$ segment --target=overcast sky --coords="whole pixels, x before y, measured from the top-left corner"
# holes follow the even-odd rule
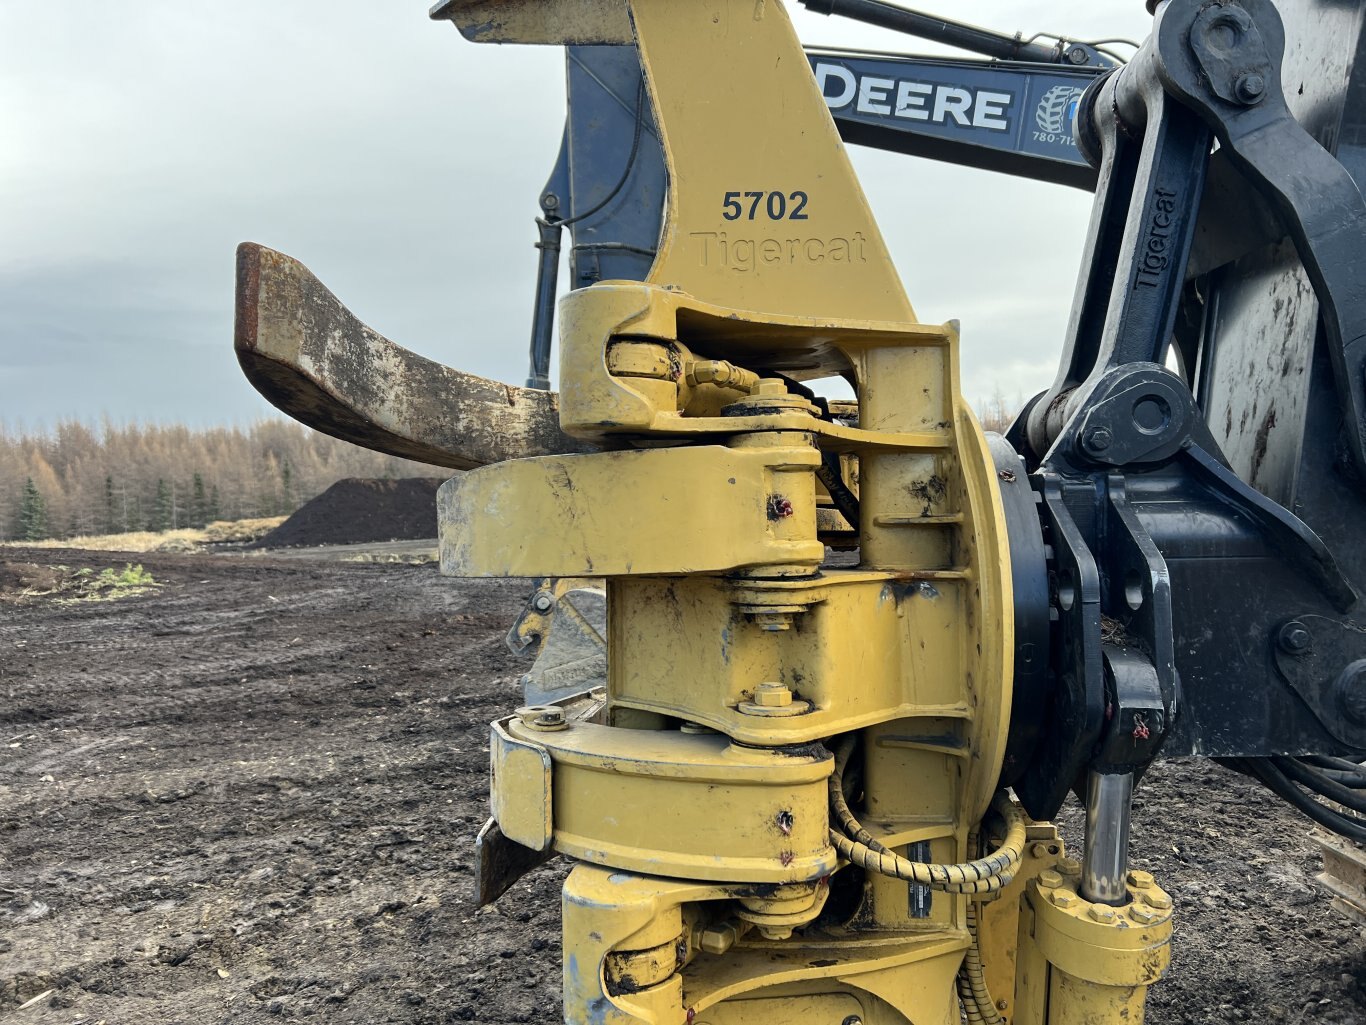
[[[2,0],[0,15],[0,423],[36,427],[66,416],[241,424],[271,411],[243,379],[231,351],[234,245],[256,240],[302,260],[363,319],[396,342],[450,365],[515,383],[524,380],[533,280],[536,200],[555,156],[563,120],[563,61],[557,48],[477,46],[427,17],[423,0],[234,0],[228,3]],[[1027,395],[1049,384],[1057,361],[1090,205],[1086,193],[856,148],[854,161],[920,319],[963,321],[964,392],[974,401],[994,391]],[[1006,31],[1054,31],[1081,39],[1145,34],[1150,23],[1139,0],[920,2],[919,7]],[[805,11],[789,5],[804,42],[930,53],[933,46]]]

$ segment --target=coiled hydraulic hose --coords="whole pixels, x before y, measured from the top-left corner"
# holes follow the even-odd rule
[[[831,843],[844,858],[861,868],[947,892],[971,894],[994,893],[1010,883],[1022,857],[1026,836],[1024,814],[1002,792],[991,805],[1006,822],[1006,837],[1000,848],[983,858],[961,864],[938,864],[912,861],[889,850],[867,831],[850,810],[844,791],[844,772],[854,748],[854,737],[850,735],[842,739],[835,752],[835,762],[829,785],[831,811],[843,832],[833,827],[830,831]]]
[[[966,910],[966,923],[971,942],[957,976],[956,983],[966,1022],[970,1025],[1003,1025],[1004,1019],[998,1014],[995,1002],[988,989],[979,945],[977,920],[978,906],[976,902],[969,901]]]

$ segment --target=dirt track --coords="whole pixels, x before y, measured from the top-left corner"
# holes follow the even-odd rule
[[[95,1025],[271,1022],[303,1017],[331,1023],[558,1022],[560,867],[548,866],[517,886],[494,910],[476,913],[470,895],[471,840],[486,811],[486,721],[515,703],[518,667],[500,641],[522,598],[521,585],[443,581],[430,567],[166,554],[138,557],[164,585],[153,593],[112,602],[0,606],[0,1022]],[[1179,924],[1174,969],[1149,1002],[1153,1024],[1238,1022],[1366,1023],[1366,963],[1357,929],[1333,912],[1311,877],[1318,867],[1303,822],[1245,780],[1204,764],[1181,763],[1155,768],[1140,793],[1134,855],[1176,894]],[[107,554],[9,550],[6,559],[104,567],[116,560]],[[52,993],[20,1012],[11,1009],[50,989]]]

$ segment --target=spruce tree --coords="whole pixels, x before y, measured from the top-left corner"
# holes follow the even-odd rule
[[[22,494],[19,516],[19,539],[26,541],[37,541],[47,538],[46,511],[45,503],[32,478],[26,479]]]
[[[172,522],[172,498],[170,488],[164,478],[158,478],[153,511],[148,525],[150,531],[159,532],[169,530]]]
[[[193,474],[190,516],[190,526],[198,528],[204,527],[208,521],[208,500],[202,475],[197,472]]]
[[[289,462],[286,458],[282,464],[281,476],[282,484],[282,500],[279,512],[286,515],[294,512],[294,503],[292,491],[292,476]]]
[[[116,533],[115,506],[115,495],[112,475],[106,475],[104,486],[104,503],[105,507],[104,526],[104,532],[108,534]]]

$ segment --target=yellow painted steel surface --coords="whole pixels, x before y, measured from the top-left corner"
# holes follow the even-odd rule
[[[568,576],[722,572],[755,566],[789,564],[808,572],[822,562],[825,548],[815,539],[816,501],[814,474],[820,455],[809,442],[781,452],[702,446],[523,459],[473,470],[442,485],[439,501],[444,538],[441,552],[443,573],[465,576]],[[536,512],[547,529],[535,529],[526,521],[527,496],[537,496]],[[769,504],[774,495],[788,503],[782,516],[770,515]],[[734,529],[744,522],[755,529]]]
[[[861,808],[870,837],[901,857],[944,864],[973,860],[968,837],[980,824],[998,784],[1011,708],[1014,638],[1005,518],[985,438],[958,390],[958,326],[918,324],[781,3],[770,0],[578,0],[572,3],[466,0],[448,6],[471,39],[576,42],[574,24],[601,40],[629,25],[639,50],[670,177],[665,228],[647,281],[598,283],[561,301],[561,428],[607,450],[494,464],[449,482],[441,494],[443,572],[495,576],[599,575],[608,578],[607,707],[599,723],[534,712],[495,724],[492,802],[507,837],[579,858],[564,891],[564,1015],[573,1024],[760,1025],[816,1020],[882,1025],[957,1025],[960,1009],[954,981],[971,943],[966,895],[927,891],[840,864],[828,840],[829,743],[855,732],[861,741]],[[1135,1020],[1145,986],[1165,968],[1167,923],[1067,914],[1061,847],[1051,826],[1034,825],[1032,851],[981,918],[977,947],[1012,1021],[1074,1025]],[[858,566],[825,566],[817,528],[822,453],[837,453],[858,474]],[[837,375],[850,379],[858,394],[857,426],[825,420],[787,381]]]
[[[1043,873],[1028,885],[1020,919],[1020,973],[1018,1025],[1142,1025],[1147,989],[1161,978],[1169,965],[1172,924],[1172,899],[1144,872],[1129,873],[1129,905],[1117,908],[1091,903],[1079,894],[1076,870]]]
[[[512,718],[495,724],[494,812],[508,837],[540,850],[552,837],[556,849],[580,859],[655,875],[740,882],[788,883],[819,880],[834,871],[837,862],[827,840],[826,794],[832,759],[818,747],[799,752],[739,746],[720,734],[683,733],[676,730],[625,730],[576,721],[562,731],[538,732]],[[545,790],[532,757],[499,766],[499,756],[528,750],[545,754],[554,794]],[[508,829],[506,818],[521,826],[517,835]]]

